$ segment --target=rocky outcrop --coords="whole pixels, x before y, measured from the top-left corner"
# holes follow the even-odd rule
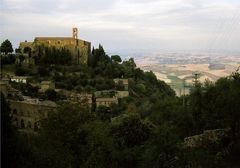
[[[217,129],[213,130],[207,130],[202,133],[204,134],[195,135],[190,137],[186,137],[184,140],[184,147],[188,147],[192,148],[199,147],[213,147],[221,145],[226,141],[229,139],[230,135],[230,129]]]

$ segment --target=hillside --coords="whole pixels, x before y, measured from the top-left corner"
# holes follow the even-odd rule
[[[240,75],[238,71],[233,71],[229,76],[216,79],[215,83],[210,81],[203,83],[196,79],[188,95],[176,97],[174,91],[164,81],[158,80],[155,74],[151,71],[147,71],[137,67],[133,58],[122,61],[121,57],[117,55],[108,56],[100,44],[98,48],[94,49],[90,55],[88,65],[60,65],[53,58],[50,64],[48,61],[29,66],[16,61],[4,61],[15,55],[1,55],[2,68],[4,71],[28,76],[10,76],[1,74],[1,87],[4,92],[1,96],[1,112],[3,133],[2,144],[2,155],[5,167],[34,167],[39,168],[52,167],[60,168],[71,167],[75,168],[82,167],[98,167],[102,168],[109,167],[120,168],[137,167],[173,167],[184,168],[188,167],[199,168],[207,167],[211,168],[216,167],[225,168],[238,167],[240,152],[239,102],[240,98]],[[165,65],[159,66],[168,79],[181,82],[180,78],[198,68],[212,76],[208,71],[224,71],[221,66],[219,70],[209,70],[209,65],[205,64],[199,65],[191,65]]]

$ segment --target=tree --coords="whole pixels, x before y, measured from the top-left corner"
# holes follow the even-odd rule
[[[13,48],[11,42],[7,39],[1,44],[0,49],[0,51],[6,55],[9,53],[12,53],[13,52]]]
[[[40,143],[36,147],[38,148],[39,162],[38,164],[44,167],[62,168],[69,167],[81,167],[86,161],[89,156],[87,143],[88,129],[87,125],[91,123],[95,118],[93,114],[89,112],[88,108],[84,106],[75,104],[63,104],[54,111],[50,112],[46,120],[42,120],[41,124],[42,126],[39,133],[39,139]]]
[[[16,60],[16,58],[15,54],[9,54],[7,55],[1,55],[1,63],[2,65],[7,64],[14,64]]]
[[[23,52],[28,54],[29,57],[31,57],[32,48],[31,50],[31,48],[27,46],[26,48],[25,46]]]
[[[139,68],[137,68],[136,70],[135,68],[134,75],[135,80],[141,79],[144,75],[144,72]]]
[[[102,45],[100,44],[99,43],[99,47],[96,52],[97,52],[97,56],[99,57],[99,61],[101,62],[105,62],[106,56],[105,51]]]
[[[19,137],[18,139],[16,128],[14,128],[14,127],[11,122],[12,122],[10,115],[10,111],[11,111],[9,104],[6,100],[4,96],[1,91],[1,94],[1,140],[1,166],[5,168],[8,168],[21,167],[19,163],[20,160],[18,159],[22,156],[19,155],[23,155],[22,150],[20,150],[19,145]],[[23,144],[20,144],[21,146],[22,148]],[[24,162],[22,159],[21,162]]]
[[[26,53],[30,53],[32,49],[31,48],[27,46],[26,48],[25,46],[23,52]]]
[[[50,72],[48,71],[50,71],[48,67],[44,66],[46,67],[40,66],[37,68],[38,73],[40,77],[48,76]]]
[[[176,157],[179,149],[177,144],[179,141],[178,135],[175,128],[172,125],[168,124],[163,124],[155,129],[149,143],[148,142],[145,146],[145,150],[143,154],[143,161],[144,159],[143,163],[142,161],[143,167],[153,167],[151,168],[160,167],[166,168],[175,167],[179,167],[181,166],[177,165],[177,161]]]
[[[20,48],[16,48],[15,51],[15,53],[21,53],[21,49]]]
[[[116,89],[120,91],[124,91],[125,89],[125,85],[124,87],[123,81],[119,80],[117,84],[116,85]]]
[[[71,52],[67,49],[63,47],[64,48],[56,48],[55,46],[51,47],[39,46],[37,50],[37,56],[35,58],[35,63],[39,63],[40,61],[40,64],[45,66],[47,63],[47,65],[51,64],[60,65],[69,65],[71,63],[72,59]]]
[[[150,136],[151,130],[148,126],[148,125],[143,122],[138,114],[134,113],[129,113],[124,115],[123,115],[116,119],[117,120],[112,123],[112,132],[113,136],[117,139],[118,143],[120,146],[122,145],[126,146],[130,148],[135,146],[143,144]]]
[[[15,71],[15,75],[18,76],[25,76],[28,72],[28,70],[24,67],[16,65]]]
[[[22,64],[22,63],[25,59],[25,58],[21,53],[18,57],[20,65]]]
[[[110,121],[111,119],[111,109],[108,107],[101,105],[97,107],[96,112],[98,117],[103,121]]]
[[[192,113],[194,124],[195,133],[197,134],[201,132],[203,129],[203,89],[201,84],[199,83],[195,83],[195,85],[193,89],[192,88],[189,101],[190,107],[190,109]]]
[[[144,84],[140,83],[138,84],[136,84],[134,89],[136,89],[134,90],[138,93],[145,93],[146,91],[146,86]]]
[[[59,95],[58,94],[55,90],[51,89],[49,89],[45,91],[46,98],[49,100],[55,101],[59,99]]]
[[[224,117],[222,118],[224,123],[226,124],[226,126],[231,128],[233,138],[235,139],[238,134],[239,136],[240,128],[240,115],[239,111],[240,107],[240,76],[239,72],[234,72],[231,76],[227,78],[223,78],[217,81],[215,86],[216,88],[217,94],[215,99],[216,107],[216,111],[218,115],[223,115]]]
[[[112,61],[119,62],[119,63],[122,62],[121,57],[118,55],[112,55],[111,58]]]

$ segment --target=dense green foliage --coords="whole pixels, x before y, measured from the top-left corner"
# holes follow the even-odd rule
[[[239,167],[240,145],[240,76],[239,72],[234,72],[231,76],[219,79],[216,83],[206,82],[204,84],[196,83],[189,96],[177,98],[174,92],[165,82],[157,80],[153,72],[145,72],[137,68],[133,58],[122,62],[118,56],[108,57],[100,44],[98,49],[93,49],[92,54],[89,58],[89,64],[80,66],[44,66],[39,65],[35,76],[36,80],[45,79],[54,79],[57,87],[65,89],[91,93],[97,90],[114,89],[123,90],[123,83],[114,84],[113,78],[128,78],[130,96],[119,100],[119,104],[110,107],[100,106],[90,112],[85,103],[73,104],[61,103],[56,111],[52,111],[47,118],[41,121],[41,127],[37,135],[29,134],[25,137],[20,136],[10,124],[9,109],[7,105],[1,106],[1,118],[5,117],[4,129],[1,133],[6,135],[2,143],[6,144],[4,156],[13,159],[9,156],[17,158],[15,162],[6,158],[6,164],[14,163],[14,167],[34,167],[39,168],[52,167],[63,168],[67,167],[76,168],[92,167],[103,168],[108,167],[119,168],[138,167],[143,168],[147,167],[178,168],[235,168]],[[204,130],[230,128],[231,132],[228,138],[216,145],[212,144],[195,148],[184,148],[183,141],[185,137],[201,134]],[[42,95],[38,95],[37,88],[24,84],[14,86],[26,95],[57,101],[63,99],[54,90],[48,90]],[[8,146],[15,143],[15,146]],[[4,99],[3,104],[7,103]],[[7,165],[3,167],[12,167]]]
[[[10,64],[14,64],[16,59],[16,56],[13,54],[10,54],[6,55],[1,55],[1,65]]]
[[[15,54],[11,54],[13,51],[12,45],[10,41],[7,38],[5,41],[1,43],[0,50],[1,62],[1,66],[8,64],[14,64],[14,63],[16,59],[16,58]]]
[[[8,168],[25,167],[29,167],[33,164],[27,159],[31,159],[32,149],[33,149],[31,143],[27,142],[28,138],[25,136],[19,133],[16,128],[12,125],[11,120],[9,103],[6,100],[4,96],[1,91],[1,144],[1,167]]]
[[[37,54],[35,58],[35,62],[36,64],[45,65],[53,65],[51,64],[58,65],[70,65],[72,60],[72,57],[70,51],[68,49],[64,48],[59,49],[55,47],[51,47],[39,46],[37,50]],[[28,51],[29,50],[25,51],[28,52]]]
[[[191,94],[186,98],[187,104],[183,106],[181,98],[175,98],[174,96],[158,97],[152,93],[148,98],[141,95],[133,96],[122,100],[119,106],[110,109],[103,106],[98,108],[95,113],[89,111],[87,107],[83,104],[70,105],[66,104],[60,106],[58,110],[49,114],[48,118],[42,121],[42,127],[37,136],[29,137],[27,139],[32,142],[31,151],[31,157],[27,155],[24,159],[29,161],[29,166],[40,167],[147,167],[207,167],[211,168],[218,167],[233,167],[239,165],[240,148],[239,135],[239,86],[239,73],[235,73],[230,77],[221,79],[215,83],[207,83],[192,90]],[[232,127],[232,134],[227,142],[221,144],[216,148],[213,144],[207,147],[186,149],[182,147],[183,138],[189,136],[197,134],[206,129],[225,128]],[[111,119],[111,113],[118,113],[117,116]],[[231,98],[232,102],[225,98],[227,93]],[[225,151],[226,154],[220,157],[220,154]]]
[[[12,45],[10,41],[7,39],[5,41],[1,43],[0,50],[0,52],[5,54],[6,56],[8,53],[12,53],[13,51]]]
[[[116,62],[122,62],[122,60],[120,56],[118,55],[113,55],[111,56],[111,60],[112,60]]]

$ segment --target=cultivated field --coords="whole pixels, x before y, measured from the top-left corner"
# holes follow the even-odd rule
[[[172,87],[176,92],[178,96],[180,96],[184,93],[185,94],[189,93],[190,87],[191,89],[193,79],[193,75],[194,73],[198,73],[200,74],[199,81],[203,83],[207,80],[213,81],[213,82],[217,80],[222,77],[225,77],[231,75],[231,73],[237,70],[240,65],[239,63],[229,63],[221,64],[218,69],[218,66],[210,66],[210,64],[167,64],[163,65],[159,64],[150,64],[146,65],[146,63],[142,64],[137,64],[139,65],[137,66],[146,71],[152,71],[156,74],[157,78],[164,81]]]

